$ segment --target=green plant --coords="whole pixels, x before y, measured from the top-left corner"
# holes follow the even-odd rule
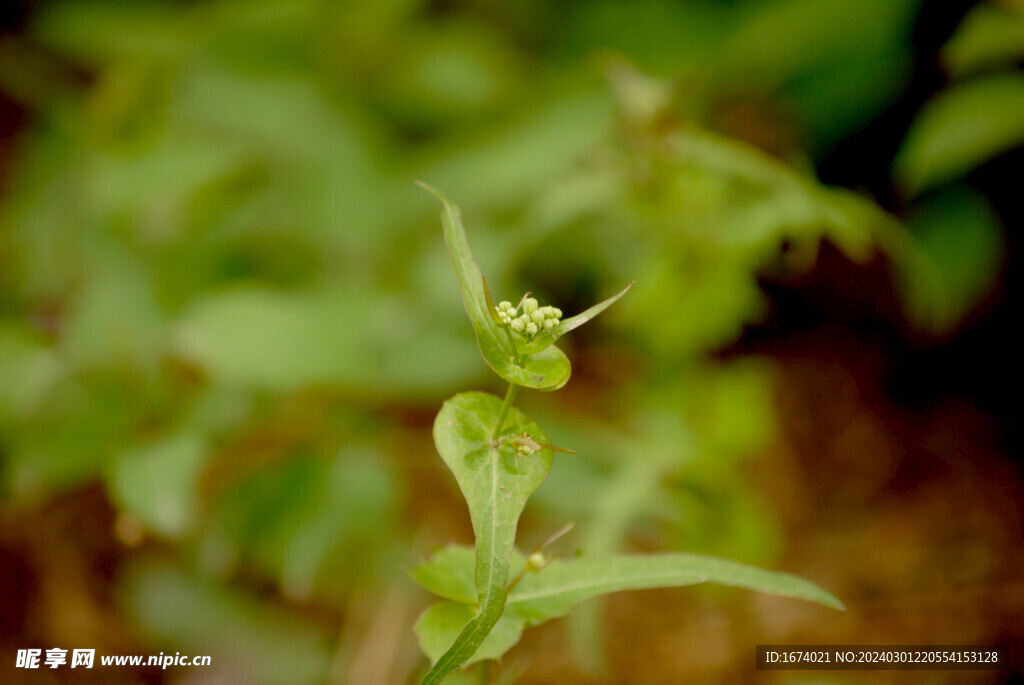
[[[814,601],[835,608],[843,608],[838,599],[810,583],[791,575],[761,570],[729,561],[691,554],[669,553],[642,556],[626,555],[566,560],[548,557],[543,550],[561,531],[526,556],[515,550],[515,530],[528,498],[538,489],[551,469],[554,451],[569,451],[549,444],[541,428],[513,405],[519,386],[550,392],[563,387],[572,371],[566,355],[554,345],[558,338],[586,322],[620,299],[632,285],[576,316],[563,320],[557,307],[543,307],[527,294],[516,307],[506,300],[495,306],[486,281],[471,254],[458,207],[437,190],[420,184],[441,199],[444,236],[478,345],[487,364],[509,385],[504,399],[482,392],[463,392],[447,400],[435,419],[433,434],[438,452],[455,477],[469,507],[476,540],[475,549],[457,546],[441,550],[412,573],[416,581],[445,600],[430,607],[415,624],[421,647],[434,664],[422,683],[438,683],[459,667],[485,659],[497,659],[518,641],[524,628],[563,616],[583,600],[622,590],[676,586],[712,582]]]

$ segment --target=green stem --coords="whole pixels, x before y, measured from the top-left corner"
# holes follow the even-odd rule
[[[509,411],[514,401],[518,387],[515,383],[510,383],[500,410],[496,426],[491,440],[496,440],[500,437]]]

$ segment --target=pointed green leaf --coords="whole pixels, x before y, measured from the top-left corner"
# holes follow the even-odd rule
[[[457,278],[467,314],[473,326],[479,348],[487,364],[506,381],[525,387],[547,391],[558,389],[568,381],[572,367],[565,355],[553,345],[539,354],[530,356],[520,362],[506,331],[497,326],[491,316],[483,283],[483,276],[472,255],[463,225],[459,208],[439,191],[423,183],[418,184],[435,195],[442,202],[443,210],[441,216],[445,239]]]
[[[464,626],[452,645],[438,660],[423,682],[437,683],[473,656],[502,614],[517,523],[528,498],[542,483],[550,469],[552,458],[551,450],[543,450],[527,457],[517,459],[512,445],[506,442],[497,446],[493,439],[503,401],[487,393],[471,392],[457,395],[445,402],[434,423],[434,440],[439,453],[454,475],[469,506],[476,542],[474,577],[478,611]],[[538,426],[513,407],[505,420],[505,432],[512,434],[528,433],[546,439]]]
[[[619,556],[600,559],[586,559],[556,560],[536,574],[527,574],[509,596],[505,611],[517,613],[535,624],[565,615],[570,609],[584,600],[618,591],[681,586],[709,582],[766,593],[808,600],[836,609],[844,608],[839,600],[810,582],[790,574],[764,570],[724,559],[684,553],[665,553],[652,555]]]
[[[1024,142],[1024,76],[1016,73],[1007,73],[980,78],[947,88],[926,104],[913,123],[894,162],[897,179],[909,193],[916,194],[931,187],[951,181],[967,173],[989,158]]]
[[[555,327],[537,334],[531,341],[516,341],[516,346],[521,353],[534,354],[545,350],[561,337],[591,320],[613,304],[629,291],[633,284],[633,281],[621,291],[615,295],[589,308],[583,312],[570,318],[563,320]]]
[[[486,277],[482,277],[482,285],[485,297],[486,306],[492,322],[497,326],[501,327],[502,323],[498,316],[497,309],[487,282]]]
[[[508,595],[505,609],[492,634],[468,663],[486,658],[499,658],[517,642],[524,628],[563,616],[582,601],[618,591],[683,586],[708,582],[815,602],[831,608],[844,609],[843,604],[835,597],[812,583],[790,574],[764,570],[723,559],[684,553],[666,553],[644,556],[636,555],[589,559],[555,560],[536,573],[527,573]],[[433,660],[440,651],[439,645],[449,644],[475,613],[472,605],[442,602],[429,609],[415,627],[423,649]],[[432,567],[435,574],[450,573],[465,585],[472,559],[471,549],[464,547],[447,549],[437,554],[423,567]],[[516,554],[517,563],[522,564],[522,555]]]
[[[951,74],[958,77],[1001,65],[1010,65],[1024,57],[1024,6],[1015,7],[1008,2],[1004,7],[996,4],[979,4],[972,8],[964,17],[952,38],[943,47],[941,53],[942,61]]]

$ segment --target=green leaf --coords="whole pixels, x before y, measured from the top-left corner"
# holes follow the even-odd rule
[[[764,570],[724,559],[684,553],[666,553],[650,555],[632,555],[590,559],[555,560],[536,573],[528,573],[508,595],[504,612],[494,631],[471,661],[500,657],[517,642],[523,629],[566,615],[574,607],[585,600],[620,591],[685,586],[709,582],[771,594],[807,600],[840,610],[845,608],[837,598],[810,582],[790,574]],[[450,642],[473,613],[471,605],[442,601],[430,608],[420,619],[416,628],[422,647],[428,655],[437,653],[440,645]],[[450,571],[454,577],[465,577],[471,558],[467,547],[460,551],[450,548],[441,552],[416,572],[424,577]]]
[[[943,47],[941,53],[942,62],[952,75],[959,76],[1002,64],[1010,65],[1024,57],[1024,9],[990,4],[978,4],[967,13],[953,36]]]
[[[458,197],[471,197],[482,206],[510,207],[527,201],[548,183],[589,155],[598,146],[602,145],[614,125],[614,104],[606,88],[596,83],[580,84],[578,88],[560,89],[547,96],[536,90],[505,116],[494,118],[494,123],[480,128],[468,127],[466,135],[454,136],[437,148],[437,153],[420,167],[420,178],[431,178]]]
[[[629,291],[633,284],[632,282],[621,291],[615,295],[589,308],[583,312],[567,319],[563,320],[555,327],[540,333],[530,341],[516,341],[516,347],[521,353],[534,354],[544,350],[554,343],[557,339],[588,322],[613,304]]]
[[[380,537],[380,529],[393,529],[397,487],[385,461],[373,447],[352,442],[332,456],[294,454],[242,478],[215,501],[209,525],[200,545],[204,562],[221,573],[239,563],[277,580],[285,596],[302,601],[331,597],[341,588],[357,584],[367,577],[380,578],[378,566],[393,540]]]
[[[454,545],[436,551],[428,562],[422,564],[411,572],[412,577],[423,587],[442,598],[466,604],[473,604],[476,600],[476,590],[472,572],[475,554],[471,547]]]
[[[64,341],[70,362],[79,367],[138,369],[153,366],[159,357],[164,331],[164,322],[149,276],[140,264],[131,262],[125,255],[107,254],[102,257],[102,265],[87,282],[82,284],[71,299],[65,325]]]
[[[506,332],[497,326],[491,318],[483,283],[483,276],[472,255],[462,222],[459,208],[439,191],[423,183],[418,184],[435,195],[442,202],[444,209],[441,215],[445,239],[457,277],[466,311],[474,329],[479,348],[487,364],[506,381],[525,387],[546,391],[555,390],[565,385],[571,373],[571,367],[567,358],[557,347],[551,346],[536,354],[528,356],[521,362]]]
[[[47,392],[63,374],[63,361],[44,339],[28,327],[11,321],[0,320],[0,422],[16,422],[21,420],[42,402]]]
[[[990,292],[997,278],[1004,251],[1002,229],[998,218],[984,197],[964,186],[954,185],[926,195],[911,211],[908,220],[920,245],[922,257],[911,266],[925,271],[915,277],[924,287],[909,290],[908,312],[937,333],[949,333]]]
[[[433,661],[437,661],[442,656],[464,625],[473,619],[475,612],[474,608],[468,605],[454,602],[438,602],[426,610],[418,620],[414,628],[422,650]],[[482,660],[500,658],[513,646],[519,642],[526,623],[515,616],[502,615],[473,655],[462,665],[467,666]]]
[[[96,375],[85,382],[80,378],[62,374],[52,380],[26,419],[16,424],[16,429],[4,430],[4,458],[0,464],[5,485],[14,496],[36,498],[54,490],[73,488],[95,477],[116,455],[115,446],[126,445],[138,432],[138,411],[141,395],[139,389]]]
[[[315,685],[326,681],[331,668],[334,645],[329,634],[294,612],[280,608],[238,588],[236,584],[216,582],[195,573],[157,562],[142,562],[129,565],[117,585],[126,615],[139,630],[156,644],[173,645],[184,653],[216,655],[216,667],[238,674],[241,681],[255,685]]]
[[[730,34],[710,47],[716,53],[707,61],[712,75],[720,79],[718,87],[724,89],[737,82],[756,84],[761,91],[781,87],[849,62],[868,60],[901,41],[911,25],[918,0],[867,0],[860,2],[823,3],[812,0],[778,0],[764,3],[746,3],[735,8],[739,22]]]
[[[425,588],[449,601],[439,602],[427,609],[418,620],[414,628],[423,652],[434,662],[442,656],[464,625],[474,617],[476,598],[473,574],[475,551],[470,546],[453,545],[435,551],[429,560],[416,568],[412,573],[415,580]],[[474,655],[462,665],[466,666],[485,659],[497,659],[518,642],[525,626],[522,621],[503,613]],[[512,554],[509,577],[517,577],[526,566],[526,558],[515,549]]]
[[[173,6],[157,2],[142,2],[123,7],[105,0],[93,0],[79,3],[58,3],[50,6],[35,19],[34,30],[40,42],[59,53],[73,56],[88,65],[107,64],[121,60],[175,59],[189,47],[187,39],[178,28]]]
[[[445,548],[436,550],[428,561],[420,565],[411,572],[412,577],[424,588],[445,599],[466,604],[474,604],[476,600],[476,591],[473,574],[475,553],[473,548],[461,545],[451,545]],[[514,577],[525,567],[526,558],[514,549],[510,565],[510,575]]]
[[[198,509],[197,480],[207,456],[207,447],[203,436],[195,432],[186,430],[150,444],[130,450],[114,463],[107,476],[107,484],[113,500],[123,509],[134,514],[149,528],[170,538],[177,538],[188,532],[194,521]]]
[[[542,450],[528,457],[517,458],[510,443],[495,444],[493,439],[502,405],[500,398],[485,393],[471,392],[457,395],[445,402],[434,423],[434,439],[439,453],[454,475],[468,504],[476,540],[474,578],[478,611],[453,638],[452,646],[440,656],[422,683],[427,684],[437,683],[473,656],[499,619],[503,610],[517,523],[529,496],[540,486],[550,469],[552,458],[551,450]],[[511,408],[505,422],[508,434],[527,434],[545,440],[540,428],[515,408]]]
[[[620,556],[598,559],[556,560],[537,573],[526,575],[509,596],[505,611],[521,615],[533,625],[562,616],[582,601],[617,591],[682,586],[709,582],[771,594],[808,600],[836,609],[845,608],[838,599],[810,582],[790,574],[764,570],[724,559],[684,553],[666,553],[649,555]]]
[[[804,134],[822,151],[864,125],[902,91],[908,71],[907,40],[920,0],[864,0],[856,2],[821,2],[814,0],[775,0],[771,2],[741,3],[717,19],[730,15],[738,20],[734,29],[713,44],[700,62],[702,72],[719,94],[740,91],[766,93],[774,91],[772,99],[798,118]]]
[[[954,180],[994,156],[1024,141],[1024,76],[1015,73],[980,78],[945,90],[925,106],[914,121],[896,158],[894,170],[899,183],[908,193],[915,195],[928,188]]]
[[[414,300],[351,288],[323,288],[300,293],[255,286],[245,286],[211,294],[194,301],[174,326],[173,344],[180,355],[204,370],[218,383],[247,386],[275,393],[310,386],[348,386],[370,395],[427,393],[471,377],[475,366],[469,340],[437,328],[429,313],[418,309]]]

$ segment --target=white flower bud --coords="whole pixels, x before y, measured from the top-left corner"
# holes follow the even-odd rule
[[[537,311],[538,307],[538,301],[534,298],[525,298],[522,304],[523,312],[528,315],[532,314],[533,312]]]
[[[533,323],[540,325],[544,322],[545,318],[544,314],[541,310],[537,310],[530,314],[530,318]]]
[[[525,332],[529,335],[533,335],[537,333],[538,329],[537,325],[531,321],[530,323],[526,324],[525,328]]]

